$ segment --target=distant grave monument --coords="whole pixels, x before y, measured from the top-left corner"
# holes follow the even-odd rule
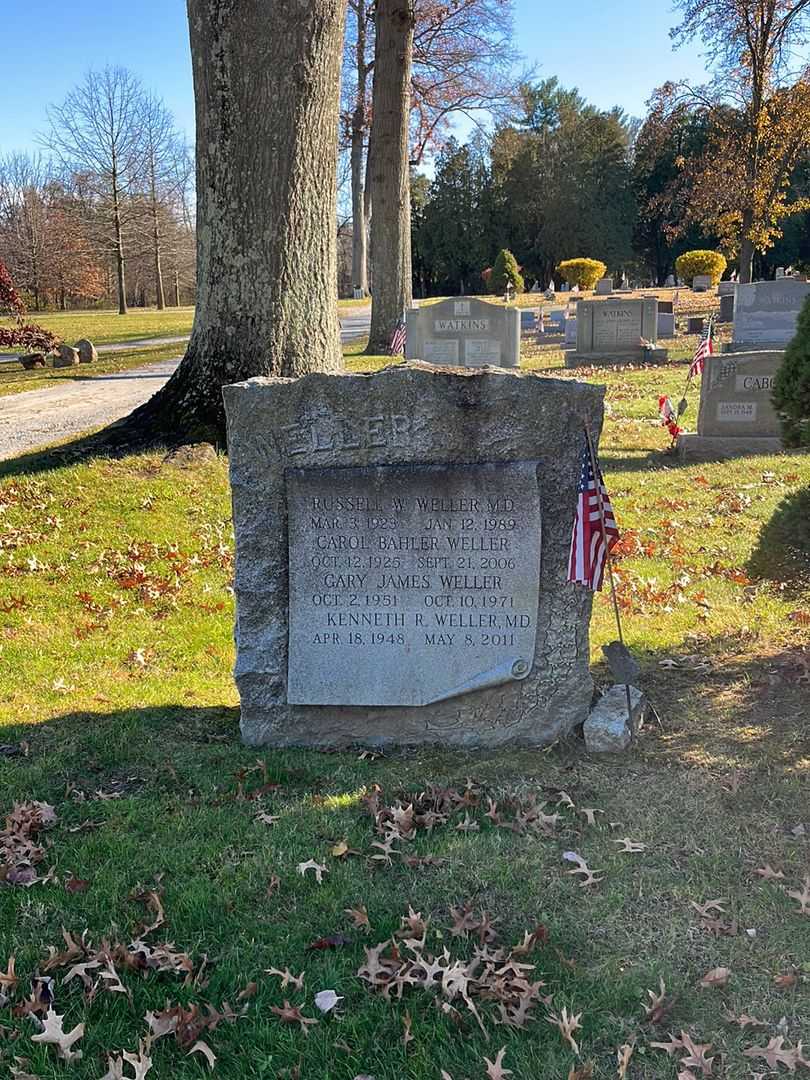
[[[510,367],[519,367],[521,318],[518,308],[487,303],[474,298],[459,298],[411,309],[406,314],[406,359],[422,359],[430,363],[459,367],[479,367],[487,365]]]
[[[719,308],[718,323],[729,323],[733,321],[734,305],[734,297],[733,293],[726,293],[719,296]]]
[[[464,747],[550,743],[586,720],[592,695],[588,641],[592,593],[566,580],[586,423],[596,439],[601,428],[604,387],[504,370],[451,371],[419,362],[391,366],[372,376],[314,374],[301,379],[259,378],[224,388],[236,541],[236,680],[240,694],[242,738],[250,745],[327,747],[432,743]]]
[[[768,349],[784,349],[795,333],[797,319],[804,302],[810,293],[810,283],[799,281],[793,278],[786,277],[775,281],[764,281],[748,284],[738,284],[735,291],[733,316],[734,322],[732,340],[727,350],[735,352],[748,351],[753,348]]]
[[[692,286],[693,292],[705,292],[710,290],[712,286],[712,280],[711,275],[705,274],[698,274],[693,277]]]
[[[654,296],[635,299],[580,300],[577,304],[576,329],[576,349],[566,353],[566,367],[572,367],[595,364],[661,362],[667,358],[666,350],[655,348],[658,337],[658,301]]]
[[[714,354],[707,359],[701,379],[700,400],[696,434],[679,435],[677,444],[680,455],[686,460],[715,460],[746,454],[764,454],[778,452],[782,448],[779,419],[771,400],[774,379],[783,359],[783,351],[777,350]]]
[[[610,295],[613,291],[614,284],[612,278],[606,277],[600,279],[596,282],[595,293],[596,295],[603,296]]]

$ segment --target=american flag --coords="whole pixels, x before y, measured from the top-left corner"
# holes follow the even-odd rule
[[[568,580],[585,585],[593,591],[601,590],[607,555],[619,539],[619,533],[609,496],[597,462],[595,479],[588,440],[586,435],[582,457],[577,506],[572,535]],[[604,530],[600,513],[597,482],[604,516]]]
[[[713,346],[712,335],[713,331],[712,320],[713,319],[709,318],[705,329],[696,348],[688,376],[690,379],[698,375],[702,375],[707,357],[713,354]]]
[[[400,319],[397,324],[392,334],[390,342],[389,351],[390,355],[396,355],[404,353],[406,338],[406,324],[404,319]]]

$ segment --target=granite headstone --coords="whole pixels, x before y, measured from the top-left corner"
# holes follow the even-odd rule
[[[770,349],[783,349],[794,336],[799,313],[810,292],[810,283],[799,281],[793,278],[786,277],[778,280],[737,285],[735,293],[733,335],[729,350],[735,352],[748,351],[753,348]]]
[[[481,367],[487,365],[510,367],[520,366],[520,311],[514,307],[492,304],[473,298],[457,298],[409,309],[406,315],[406,358],[423,360],[430,363],[458,367]]]
[[[576,350],[566,354],[566,366],[571,367],[586,364],[640,362],[645,359],[656,361],[666,358],[666,351],[653,348],[658,338],[658,300],[654,297],[630,299],[580,300],[577,305],[577,327]],[[646,348],[642,342],[650,344],[652,348]]]
[[[243,739],[249,744],[335,746],[433,743],[457,746],[550,743],[586,720],[591,700],[588,635],[592,595],[566,579],[585,423],[596,439],[601,425],[604,387],[496,369],[453,371],[416,362],[391,366],[374,375],[311,375],[301,379],[259,378],[224,388],[236,542],[236,669]]]

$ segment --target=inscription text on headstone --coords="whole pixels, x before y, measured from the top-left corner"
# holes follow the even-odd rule
[[[365,468],[293,469],[286,472],[289,542],[289,636],[287,702],[315,705],[423,705],[528,676],[534,658],[540,569],[540,500],[536,461],[469,465],[396,465]]]

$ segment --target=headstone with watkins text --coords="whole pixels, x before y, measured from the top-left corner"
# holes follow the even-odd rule
[[[243,739],[251,745],[374,746],[427,743],[461,746],[550,743],[585,720],[592,695],[587,638],[592,595],[566,579],[586,424],[595,440],[601,427],[604,387],[498,369],[462,371],[409,362],[369,375],[311,375],[302,379],[260,378],[224,388],[236,541],[236,669]]]
[[[666,350],[655,348],[658,337],[658,300],[654,297],[629,299],[610,298],[603,300],[580,300],[577,304],[576,331],[576,350],[566,353],[566,367],[586,365],[651,361],[658,362],[667,358]]]
[[[518,368],[520,360],[520,310],[514,307],[492,304],[473,298],[454,298],[409,309],[406,315],[406,358],[455,367],[481,367],[486,365]]]
[[[737,285],[734,296],[734,321],[732,341],[727,351],[744,352],[755,348],[764,349],[783,349],[794,336],[799,313],[810,292],[810,283],[802,282],[790,277],[785,277],[778,280]]]

